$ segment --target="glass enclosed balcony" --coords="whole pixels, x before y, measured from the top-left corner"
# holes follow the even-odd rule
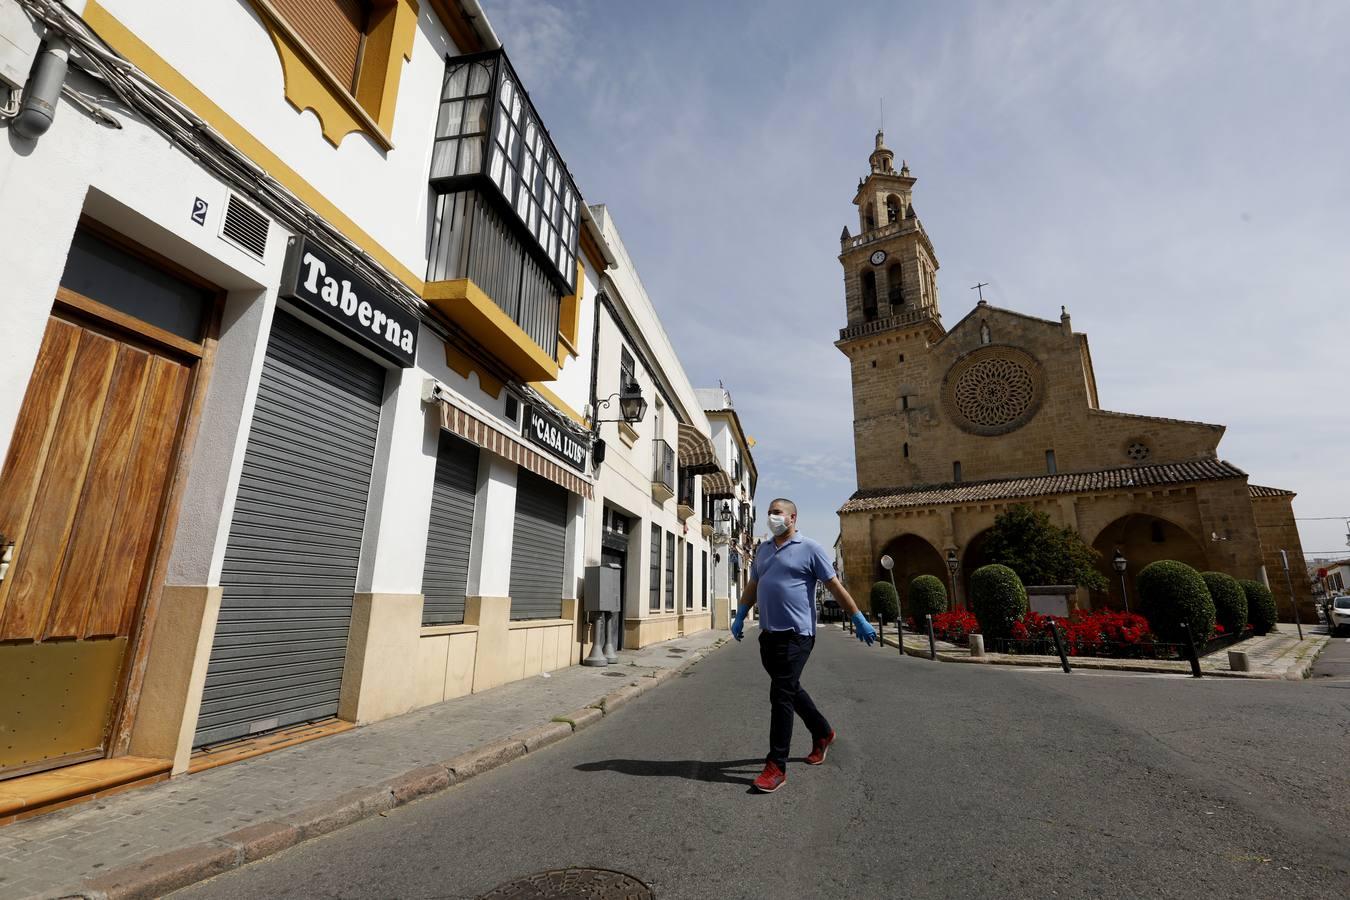
[[[427,300],[455,320],[467,319],[470,330],[502,327],[508,320],[550,360],[556,354],[560,299],[576,291],[580,198],[566,167],[503,51],[448,58],[440,103],[429,181],[437,195],[428,272]],[[517,352],[506,362],[523,365],[531,378],[547,377],[537,369],[549,367],[535,354]],[[457,282],[471,282],[503,315],[470,308],[473,292]],[[475,334],[493,349],[520,336],[507,326],[503,335]]]

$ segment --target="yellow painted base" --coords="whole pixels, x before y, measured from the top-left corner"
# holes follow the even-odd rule
[[[7,769],[26,769],[47,764],[57,765],[65,757],[102,750],[127,644],[126,637],[102,640],[0,645],[0,739],[0,773]]]

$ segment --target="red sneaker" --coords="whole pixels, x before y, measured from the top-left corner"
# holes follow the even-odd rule
[[[774,763],[770,761],[766,761],[763,772],[754,780],[753,785],[754,789],[761,793],[772,793],[782,786],[786,779],[785,772]]]
[[[826,757],[828,748],[834,741],[836,736],[835,732],[831,731],[827,737],[815,739],[813,743],[813,750],[806,756],[804,761],[810,765],[819,765],[823,763]]]

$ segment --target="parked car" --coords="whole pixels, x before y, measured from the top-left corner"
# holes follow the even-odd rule
[[[1330,634],[1335,635],[1342,629],[1350,629],[1350,596],[1339,596],[1331,598],[1328,609],[1328,629]]]

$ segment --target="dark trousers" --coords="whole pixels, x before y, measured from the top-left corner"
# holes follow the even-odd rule
[[[791,742],[794,715],[800,716],[814,739],[823,738],[831,733],[831,727],[816,707],[806,690],[801,687],[800,678],[814,645],[814,636],[799,635],[794,632],[761,632],[759,639],[762,665],[771,679],[770,696],[771,709],[770,750],[766,758],[785,770]]]

